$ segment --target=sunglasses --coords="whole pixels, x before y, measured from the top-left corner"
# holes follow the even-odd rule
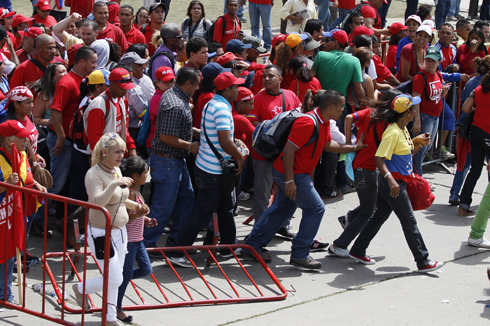
[[[133,82],[132,78],[128,79],[118,80],[114,80],[113,82],[125,84],[125,83],[129,83]]]
[[[181,39],[183,38],[183,35],[178,35],[180,36],[175,36],[172,38]]]

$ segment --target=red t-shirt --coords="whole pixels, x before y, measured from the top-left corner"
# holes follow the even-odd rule
[[[120,5],[116,0],[112,0],[109,2],[117,2],[115,3],[111,3],[110,5],[108,1],[108,9],[109,13],[108,22],[113,23],[117,22],[119,21],[118,17],[120,9]]]
[[[51,110],[56,110],[62,112],[63,122],[63,128],[66,136],[68,137],[69,126],[80,103],[80,85],[83,78],[74,73],[73,70],[61,78],[56,87],[51,106]],[[50,128],[54,130],[52,126]]]
[[[22,49],[20,49],[16,51],[16,53],[20,63],[22,63],[26,61],[31,59],[31,56],[26,52]]]
[[[413,82],[413,87],[412,91],[416,92],[421,94],[420,112],[427,114],[431,116],[438,117],[442,111],[443,105],[442,101],[441,96],[443,89],[442,79],[440,77],[438,71],[434,74],[429,73],[424,70],[422,70],[427,79],[427,86],[425,86],[425,81],[422,75],[419,74],[414,77]],[[427,93],[429,100],[428,102],[426,98]],[[424,88],[428,89],[426,94]]]
[[[283,103],[281,94],[276,96],[270,95],[264,90],[257,94],[254,98],[254,106],[251,112],[247,117],[251,122],[257,121],[261,122],[266,120],[270,120],[283,111]],[[287,111],[301,107],[301,103],[298,97],[291,91],[286,89],[282,89],[284,95],[286,107],[284,111]],[[255,150],[252,150],[252,158],[260,160],[265,160],[264,158],[257,154]]]
[[[353,168],[356,169],[360,167],[367,170],[374,171],[376,170],[376,166],[374,162],[374,157],[378,147],[376,143],[371,123],[371,114],[373,110],[372,108],[367,108],[352,114],[355,124],[358,128],[358,135],[364,134],[365,136],[363,143],[368,146],[358,151],[356,155],[355,159],[353,163]],[[379,141],[381,141],[383,133],[386,128],[386,123],[382,122],[378,122],[376,125],[376,130],[378,137]]]
[[[31,84],[39,79],[44,75],[43,71],[39,69],[36,65],[29,60],[27,60],[20,64],[15,70],[11,78],[10,83],[10,90],[17,86],[25,86]]]
[[[400,56],[400,68],[397,73],[396,77],[400,82],[404,82],[407,81],[402,78],[402,66],[405,62],[401,59],[404,58],[409,62],[410,62],[410,68],[409,75],[414,76],[417,72],[421,70],[417,63],[416,52],[415,45],[412,43],[409,44],[405,45],[402,49]],[[427,46],[424,47],[424,53],[427,49]]]
[[[356,6],[355,1],[356,0],[339,0],[338,3],[338,8],[350,10],[354,8]]]
[[[475,69],[473,65],[473,60],[477,57],[483,58],[485,56],[485,52],[484,51],[480,51],[476,53],[471,52],[469,47],[465,44],[463,44],[458,48],[457,53],[456,60],[459,65],[460,63],[460,68],[459,72],[462,73],[467,73],[465,74],[471,75],[475,73]]]
[[[128,47],[134,44],[144,44],[146,43],[146,39],[144,35],[136,28],[133,25],[132,28],[125,36],[127,41]]]
[[[289,90],[290,90],[296,94],[301,102],[303,102],[306,92],[309,89],[314,90],[318,90],[322,89],[321,85],[317,78],[313,76],[313,79],[309,82],[305,82],[301,81],[298,79],[293,80],[290,84],[289,86]],[[298,86],[298,82],[299,84],[299,89]]]
[[[43,19],[37,14],[36,14],[33,16],[35,24],[36,23],[41,23],[45,25],[46,27],[50,28],[55,25],[57,24],[57,22],[55,18],[53,16],[49,15],[45,18],[47,19]]]
[[[255,73],[253,80],[253,84],[250,88],[250,89],[254,95],[255,95],[260,92],[263,88],[263,74],[265,66],[265,65],[258,64],[254,62],[250,65],[249,70],[253,67],[252,69],[256,72]]]
[[[385,65],[388,68],[395,68],[396,70],[396,55],[398,46],[396,45],[390,45],[388,49]]]
[[[271,0],[251,0],[248,2],[259,4],[267,5],[271,5]]]
[[[373,28],[377,29],[381,29],[382,23],[381,25],[381,20],[377,9],[371,4],[368,2],[364,2],[368,5],[364,5],[361,9],[361,14],[362,14],[364,18],[372,18],[375,20],[373,26]]]
[[[213,41],[221,43],[224,50],[227,43],[232,39],[236,39],[238,34],[241,29],[241,26],[237,16],[235,16],[235,20],[232,19],[228,13],[223,16],[226,22],[226,25],[224,35],[223,34],[223,19],[218,19],[215,23],[214,31],[213,36]]]
[[[391,76],[392,75],[389,69],[382,63],[381,59],[378,55],[374,55],[372,59],[373,63],[374,62],[377,75],[378,76],[376,80],[377,82],[381,82],[385,80]]]
[[[474,99],[476,108],[474,117],[473,124],[487,133],[490,133],[490,119],[488,118],[490,113],[490,94],[486,94],[482,92],[482,87],[480,84],[474,91],[475,95]]]
[[[0,50],[0,52],[4,54],[7,58],[8,59],[10,59],[10,53],[7,46],[7,42],[6,41],[4,45]],[[16,43],[16,39],[13,33],[12,33],[8,31],[7,30],[7,34],[8,36],[11,40],[14,45]],[[13,48],[16,49],[16,47]]]
[[[234,134],[235,138],[242,140],[247,146],[250,151],[252,142],[252,136],[255,128],[248,119],[244,116],[240,114],[235,110],[232,110],[234,125]]]
[[[455,58],[455,53],[453,52],[453,48],[450,46],[446,47],[441,44],[440,50],[443,56],[443,59],[441,63],[441,67],[442,69],[446,69],[450,64],[452,64]]]
[[[70,15],[75,12],[80,14],[82,17],[87,18],[88,16],[92,11],[94,3],[94,0],[71,0],[70,11]]]
[[[194,115],[193,126],[196,128],[200,129],[201,127],[201,122],[202,112],[205,105],[212,99],[215,94],[214,92],[204,92],[206,93],[202,93],[199,95],[197,103],[194,108]]]
[[[321,155],[326,144],[331,141],[330,128],[329,121],[325,122],[316,108],[315,110],[306,114],[315,114],[319,124],[319,138],[312,158],[312,154],[315,144],[314,140],[310,145],[305,146],[310,139],[315,129],[315,123],[308,117],[300,117],[295,120],[291,129],[288,141],[298,148],[294,156],[294,164],[293,168],[294,174],[311,174],[319,161]],[[282,160],[283,153],[281,153],[278,158],[275,159],[273,166],[277,171],[284,174],[283,158]]]
[[[153,55],[156,50],[155,46],[152,44],[152,40],[153,34],[157,31],[152,30],[150,25],[152,24],[150,22],[147,24],[143,24],[139,29],[143,34],[145,38],[146,41],[144,42],[148,45],[149,55],[151,57]],[[146,26],[145,30],[141,29],[145,26],[146,25]]]
[[[150,112],[149,111],[150,117],[150,132],[146,142],[146,147],[151,148],[152,148],[151,143],[155,135],[156,129],[156,119],[157,117],[160,100],[163,94],[163,93],[160,89],[156,89],[156,90],[150,102],[149,108]]]
[[[103,32],[98,34],[97,39],[105,39],[110,42],[117,43],[121,48],[121,52],[124,53],[127,51],[128,45],[126,38],[124,34],[120,29],[109,23],[107,23],[107,27],[103,30]]]

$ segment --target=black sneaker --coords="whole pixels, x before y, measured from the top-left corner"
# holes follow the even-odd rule
[[[158,259],[163,259],[163,257],[161,253],[162,252],[156,251],[152,251],[154,252],[148,252],[148,256],[151,258]]]
[[[269,263],[272,261],[272,257],[269,253],[267,249],[263,248],[262,248],[260,252],[258,253],[259,255],[265,263]],[[247,250],[241,250],[240,252],[240,256],[244,258],[250,258],[256,261],[257,261],[256,257],[253,254],[253,253]]]
[[[36,263],[40,261],[41,260],[37,257],[33,255],[28,252],[25,253],[26,258],[26,262],[29,264],[31,262]]]
[[[329,243],[324,243],[320,241],[315,239],[310,246],[310,251],[315,252],[313,251],[318,251],[325,250],[329,245]]]
[[[15,262],[13,269],[13,273],[16,274],[18,272],[17,269],[17,265]],[[27,264],[25,271],[25,273],[28,273],[30,269],[30,268]],[[22,264],[21,266],[22,272],[24,272],[24,268]]]
[[[291,265],[298,267],[302,267],[308,269],[320,269],[322,266],[322,264],[314,259],[310,256],[309,256],[305,259],[299,260],[295,260],[291,259],[290,262]]]
[[[287,227],[282,227],[277,231],[276,235],[277,234],[290,239],[294,238],[295,234],[295,233],[291,231],[291,228]]]
[[[44,225],[40,225],[36,223],[33,223],[30,230],[30,235],[43,238],[44,236]],[[52,238],[52,232],[48,231],[47,236],[48,240],[50,238]]]
[[[330,194],[325,196],[321,196],[322,199],[326,199],[335,198],[342,196],[342,193],[340,189],[334,189]]]
[[[212,245],[212,244],[214,237],[214,231],[208,229],[205,237],[203,243],[203,245]]]

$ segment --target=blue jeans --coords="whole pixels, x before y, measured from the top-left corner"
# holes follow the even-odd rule
[[[388,0],[386,5],[383,1],[383,3],[382,5],[378,10],[382,24],[382,28],[385,28],[387,22],[386,17],[387,19],[387,14],[392,0]]]
[[[338,8],[339,16],[328,28],[328,30],[336,29],[344,20],[349,13],[351,11],[347,9]]]
[[[405,13],[405,20],[411,15],[415,15],[418,8],[418,0],[408,0],[406,1],[407,5]]]
[[[12,287],[13,269],[15,262],[15,258],[12,258],[7,260],[7,291],[6,293],[7,295],[5,299],[5,291],[4,287],[5,281],[5,263],[0,264],[0,300],[4,300],[6,301],[10,299],[14,298],[11,288]]]
[[[266,210],[260,220],[254,225],[253,229],[245,243],[251,246],[259,252],[263,246],[267,245],[288,218],[291,218],[297,207],[301,208],[303,212],[298,232],[297,232],[292,241],[292,248],[291,259],[298,260],[308,258],[310,251],[310,246],[318,230],[325,211],[325,205],[315,189],[311,177],[307,174],[295,174],[294,178],[297,189],[296,194],[296,198],[292,200],[285,196],[285,175],[274,169],[272,173],[277,186],[277,192],[275,200],[271,206]]]
[[[355,242],[350,251],[353,255],[362,257],[366,255],[366,250],[372,240],[376,235],[382,226],[394,211],[401,224],[405,238],[413,255],[419,269],[426,267],[429,262],[428,256],[429,254],[419,230],[417,224],[412,208],[410,200],[406,191],[406,182],[396,180],[400,186],[400,192],[399,196],[395,198],[390,195],[391,190],[388,182],[383,176],[378,175],[378,186],[379,196],[378,205],[376,211],[364,228]]]
[[[432,145],[435,136],[437,132],[439,117],[435,117],[421,112],[420,114],[421,122],[421,130],[420,134],[428,132],[430,133],[431,145],[422,147],[413,158],[413,162],[415,170],[414,172],[422,176],[422,163],[424,158],[426,154],[430,149]]]
[[[448,16],[454,16],[459,15],[460,9],[461,0],[451,0],[451,3],[449,11]]]
[[[225,196],[220,195],[219,191],[222,175],[217,175],[208,173],[195,166],[194,170],[194,174],[197,190],[197,196],[193,211],[182,227],[173,244],[175,246],[191,246],[194,242],[198,234],[212,219],[214,213],[218,214],[218,224],[220,236],[220,244],[236,244],[236,227],[233,213],[234,209],[232,193]]]
[[[449,201],[455,201],[460,199],[460,192],[468,172],[471,165],[472,157],[471,152],[466,154],[466,159],[465,164],[462,171],[456,171],[451,188],[450,193]]]
[[[435,17],[436,29],[439,30],[441,25],[445,22],[446,18],[448,15],[451,4],[451,0],[438,0],[435,11]]]
[[[249,4],[249,15],[251,27],[252,36],[254,36],[261,40],[260,31],[260,20],[262,21],[263,29],[263,33],[264,47],[269,50],[272,46],[272,41],[271,18],[271,5],[258,4],[251,2]]]
[[[128,242],[127,247],[127,253],[125,259],[123,270],[123,281],[118,289],[117,308],[120,312],[122,309],[122,301],[124,297],[126,289],[130,281],[134,279],[142,278],[151,274],[152,272],[152,268],[150,260],[145,247],[142,240],[137,242]],[[134,263],[136,260],[138,264],[138,268],[134,269]]]
[[[173,226],[170,231],[169,238],[175,239],[180,228],[192,211],[192,204],[194,201],[194,194],[185,159],[177,159],[165,158],[152,154],[150,156],[150,173],[155,186],[149,217],[154,218],[158,221],[158,225],[153,227],[144,229],[144,241],[145,247],[156,247],[156,243],[163,233],[164,229],[168,224],[170,215],[173,215]]]
[[[359,213],[355,216],[353,220],[349,220],[349,224],[339,238],[334,241],[335,246],[346,249],[348,246],[362,230],[374,213],[376,209],[377,197],[378,192],[377,189],[377,172],[363,169],[356,169],[354,173],[356,190],[359,198],[360,206]]]
[[[318,19],[324,22],[323,24],[325,30],[328,30],[329,26],[330,16],[331,16],[330,11],[330,0],[317,0],[314,2],[318,4]]]

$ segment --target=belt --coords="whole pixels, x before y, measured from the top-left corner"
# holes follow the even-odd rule
[[[186,156],[182,157],[177,156],[161,153],[157,152],[154,150],[152,150],[152,154],[160,157],[174,159],[184,159],[185,157]]]

